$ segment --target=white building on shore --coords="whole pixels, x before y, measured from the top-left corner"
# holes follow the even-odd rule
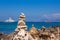
[[[3,22],[15,22],[15,20],[13,20],[10,16],[9,19],[8,19]]]

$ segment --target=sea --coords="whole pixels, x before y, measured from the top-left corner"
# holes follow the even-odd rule
[[[18,25],[18,22],[0,22],[0,33],[9,34],[14,32]],[[44,26],[47,28],[55,26],[60,26],[60,22],[26,22],[28,32],[32,27],[32,25],[33,23],[36,29],[41,29],[43,25]]]

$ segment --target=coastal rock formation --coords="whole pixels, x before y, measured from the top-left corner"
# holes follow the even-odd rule
[[[20,15],[17,27],[15,30],[16,31],[12,33],[7,35],[3,33],[0,33],[0,40],[60,40],[60,26],[53,26],[49,28],[45,28],[43,25],[42,28],[38,30],[38,28],[37,30],[33,24],[32,27],[28,32],[27,30],[27,26],[25,22],[25,17],[24,13],[20,13],[22,14]]]
[[[55,39],[58,40],[60,40],[60,26],[56,26],[52,27],[49,29],[51,32],[52,33],[55,35]]]
[[[33,24],[32,27],[29,32],[30,34],[31,36],[32,34],[32,38],[35,40],[40,40],[39,36],[39,32],[34,26]]]
[[[60,33],[60,30],[59,32],[60,28],[60,27],[54,27],[48,28],[48,29],[43,26],[42,27],[40,30],[36,29],[34,25],[32,25],[32,29],[31,27],[30,31],[26,31],[27,29],[27,27],[25,21],[25,16],[22,12],[19,18],[18,25],[15,31],[15,36],[14,34],[13,40],[60,40],[59,38],[60,36],[59,37]]]
[[[3,33],[0,33],[0,40],[4,40],[5,36]]]
[[[39,34],[39,32],[34,26],[33,24],[31,30],[30,28],[30,33],[35,35]]]
[[[50,31],[48,30],[43,26],[41,30],[38,31],[40,32],[39,35],[41,40],[49,40],[50,38]]]

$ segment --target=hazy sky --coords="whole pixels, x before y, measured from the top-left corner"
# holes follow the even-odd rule
[[[0,20],[5,20],[9,18],[10,17],[11,17],[15,20],[18,20],[18,18],[21,12],[23,12],[26,16],[26,21],[32,21],[37,22],[44,21],[48,21],[46,20],[53,22],[60,22],[60,1],[58,0],[0,0]]]

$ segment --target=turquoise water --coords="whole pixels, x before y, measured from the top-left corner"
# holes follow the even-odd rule
[[[2,32],[6,34],[8,34],[14,32],[15,28],[16,29],[18,22],[14,22],[10,23],[6,22],[0,22],[0,32]],[[60,22],[46,22],[48,23],[44,22],[26,22],[26,24],[28,28],[28,31],[32,26],[33,23],[37,29],[43,28],[41,27],[44,26],[47,28],[51,26],[60,26]]]

